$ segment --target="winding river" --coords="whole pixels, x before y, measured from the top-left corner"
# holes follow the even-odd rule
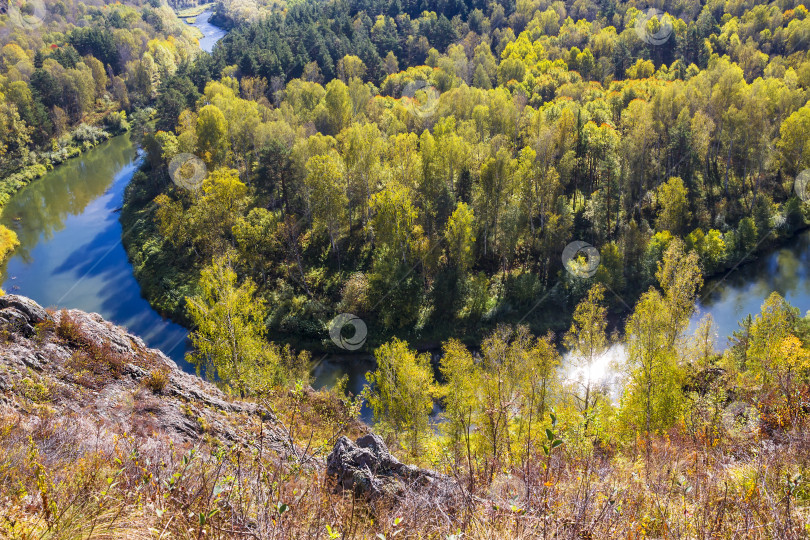
[[[0,222],[16,232],[21,244],[0,270],[0,281],[7,292],[28,296],[44,306],[74,308],[94,312],[142,337],[149,346],[159,348],[178,363],[188,369],[183,357],[188,348],[185,329],[161,317],[140,295],[140,289],[121,241],[123,231],[118,218],[118,210],[122,206],[124,190],[137,169],[139,157],[128,133],[114,138],[56,168],[18,192],[4,208]]]
[[[193,23],[187,23],[197,28],[202,33],[203,37],[199,39],[200,48],[204,51],[211,53],[215,44],[227,34],[227,30],[211,24],[208,20],[214,15],[212,11],[208,10],[203,12],[195,18]]]
[[[29,296],[44,306],[57,306],[94,312],[142,337],[149,346],[161,349],[187,371],[193,368],[183,360],[189,346],[185,329],[161,317],[142,297],[121,241],[123,232],[117,213],[122,204],[124,190],[137,168],[139,161],[137,149],[127,134],[111,140],[62,165],[18,192],[3,209],[0,222],[17,232],[22,244],[0,269],[0,283],[7,292]],[[789,245],[777,249],[719,279],[708,282],[703,291],[695,321],[704,313],[712,314],[718,331],[718,348],[725,348],[727,336],[737,329],[737,322],[748,313],[757,313],[763,301],[771,291],[777,291],[804,312],[810,309],[810,232],[805,232],[790,241]],[[313,375],[316,387],[332,386],[343,373],[349,376],[348,390],[356,394],[363,389],[366,371],[373,367],[368,354],[347,359],[328,357],[317,361]],[[200,46],[209,51],[226,32],[207,22],[210,12],[197,17],[195,25],[205,34]],[[608,359],[600,369],[606,374],[610,368]],[[614,350],[610,357],[622,356],[621,350]]]
[[[0,222],[17,232],[22,244],[0,269],[0,283],[7,292],[27,295],[43,305],[73,308],[94,312],[142,337],[152,347],[160,348],[186,370],[192,369],[183,359],[188,347],[185,329],[163,318],[143,299],[121,241],[123,232],[117,213],[122,204],[124,189],[136,171],[139,160],[137,149],[128,134],[119,136],[58,167],[16,194],[3,210]],[[695,321],[704,313],[712,314],[718,331],[718,347],[725,348],[727,336],[737,329],[737,322],[748,313],[757,313],[764,299],[773,291],[779,292],[804,313],[810,308],[810,234],[809,230],[791,240],[789,244],[773,251],[721,278],[708,282],[704,288]],[[316,387],[332,386],[343,373],[349,376],[348,389],[357,395],[363,388],[366,371],[373,367],[368,355],[347,358],[327,357],[318,362],[313,373]],[[595,369],[607,372],[610,368],[607,357],[604,365]],[[613,360],[622,352],[614,351]]]
[[[117,213],[122,206],[124,190],[138,168],[138,153],[129,133],[114,138],[60,166],[18,192],[1,211],[0,222],[16,232],[22,244],[0,268],[0,284],[7,292],[25,295],[45,306],[71,308],[94,312],[140,336],[149,346],[160,349],[187,371],[194,370],[184,359],[189,347],[186,329],[163,318],[140,296],[140,289],[121,241],[123,232]],[[196,17],[193,24],[203,35],[199,42],[203,51],[212,52],[214,45],[228,32],[208,22],[213,12],[206,11]]]

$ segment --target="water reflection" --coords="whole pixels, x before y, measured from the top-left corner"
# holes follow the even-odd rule
[[[3,211],[0,222],[17,232],[21,245],[0,271],[0,281],[6,291],[28,296],[43,305],[73,308],[94,312],[140,336],[149,346],[159,348],[186,369],[190,369],[183,359],[187,346],[185,329],[160,317],[140,295],[140,290],[121,242],[122,230],[117,211],[122,205],[124,189],[137,169],[137,151],[127,134],[107,142],[77,158],[71,160],[24,188],[10,200]]]
[[[592,394],[599,392],[609,396],[615,405],[619,402],[623,388],[625,373],[625,363],[626,357],[624,344],[613,344],[602,354],[596,358],[589,366],[585,360],[570,353],[565,353],[560,368],[564,383],[584,395],[586,388],[590,387]]]
[[[2,222],[18,234],[21,244],[14,255],[30,261],[30,250],[38,244],[40,240],[51,241],[55,232],[62,230],[68,217],[82,214],[89,204],[105,192],[116,174],[133,161],[136,154],[133,146],[128,139],[121,138],[106,143],[80,157],[69,161],[50,172],[43,178],[28,185],[3,208]],[[96,216],[88,216],[89,221]]]
[[[738,327],[738,322],[748,314],[757,315],[764,300],[774,291],[782,295],[803,314],[810,309],[810,281],[807,276],[810,266],[810,232],[805,232],[792,239],[789,244],[761,257],[757,260],[738,268],[726,276],[707,282],[697,305],[697,312],[693,318],[692,329],[696,326],[695,322],[707,313],[712,315],[718,331],[718,348],[722,349],[727,346],[727,339]]]

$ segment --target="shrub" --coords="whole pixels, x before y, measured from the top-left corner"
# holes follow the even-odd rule
[[[19,241],[15,232],[1,225],[0,226],[0,263],[13,251],[15,247],[19,246]]]
[[[145,379],[145,384],[154,394],[161,394],[164,390],[169,381],[167,369],[152,369],[148,376]]]
[[[89,143],[93,146],[109,138],[109,133],[99,128],[85,124],[81,124],[73,133],[73,140],[80,144],[85,143]]]
[[[21,380],[18,385],[14,385],[17,392],[29,400],[35,403],[46,403],[51,401],[52,395],[49,387],[44,382],[26,377]]]
[[[126,112],[122,111],[118,112],[110,112],[104,117],[104,125],[114,133],[121,133],[129,129],[129,123],[126,116]]]
[[[123,354],[114,349],[109,343],[98,343],[85,333],[80,325],[67,311],[62,311],[59,323],[56,328],[56,335],[73,347],[77,349],[66,365],[73,373],[78,383],[89,388],[98,388],[111,378],[118,378],[123,372],[126,361]]]
[[[60,314],[60,319],[56,329],[56,333],[58,337],[66,342],[75,346],[80,346],[85,344],[86,338],[82,332],[80,326],[67,311],[63,310]]]

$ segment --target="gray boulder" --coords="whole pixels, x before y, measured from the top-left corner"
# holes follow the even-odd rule
[[[375,434],[369,434],[359,438],[354,444],[347,437],[340,437],[327,459],[327,475],[335,480],[337,489],[350,490],[369,498],[384,497],[399,497],[408,489],[423,490],[427,489],[432,491],[438,489],[445,491],[451,483],[449,478],[432,470],[424,469],[402,463],[390,453],[381,438]]]
[[[13,310],[21,314],[28,322],[32,326],[40,323],[51,318],[46,310],[32,300],[28,298],[16,295],[5,295],[0,297],[0,311]]]

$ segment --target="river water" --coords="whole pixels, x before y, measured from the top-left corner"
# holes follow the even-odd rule
[[[739,329],[738,322],[748,314],[754,315],[758,313],[763,302],[771,292],[777,292],[784,297],[804,315],[810,310],[810,231],[806,231],[793,238],[783,247],[776,249],[754,261],[741,266],[724,276],[708,281],[704,287],[697,305],[697,312],[693,319],[693,325],[705,313],[711,314],[717,329],[719,350],[727,347],[727,337],[731,336],[732,332]]]
[[[17,232],[22,244],[0,269],[0,283],[7,292],[29,296],[44,306],[75,308],[94,312],[142,337],[149,346],[161,349],[186,370],[192,370],[183,358],[189,347],[185,329],[161,317],[140,295],[140,289],[121,243],[122,231],[117,211],[122,205],[124,189],[134,174],[138,164],[137,150],[128,135],[121,135],[60,166],[18,192],[4,208],[0,222]],[[705,285],[694,321],[707,312],[713,316],[717,328],[719,349],[726,347],[726,339],[737,327],[737,322],[748,313],[755,314],[770,291],[777,291],[805,313],[810,307],[810,232],[804,232],[786,245]],[[345,373],[349,378],[348,390],[358,395],[366,381],[365,373],[374,367],[370,354],[343,357],[329,356],[318,359],[313,374],[315,387],[331,386]],[[197,17],[194,25],[204,34],[199,45],[208,52],[227,32],[209,23],[211,12],[207,11]],[[624,354],[618,345],[589,375],[594,378],[610,377],[613,364]]]
[[[209,10],[203,12],[195,18],[195,22],[191,25],[198,29],[204,35],[199,41],[200,48],[208,53],[212,52],[215,44],[227,34],[226,30],[208,22],[214,12]]]
[[[185,329],[161,317],[140,295],[140,289],[121,241],[123,231],[118,218],[118,211],[122,205],[124,190],[136,171],[139,160],[135,146],[126,134],[114,138],[56,168],[19,191],[4,208],[0,222],[17,233],[21,244],[0,270],[0,281],[6,292],[28,296],[44,306],[74,308],[97,313],[143,338],[149,346],[160,349],[188,370],[183,357],[188,348]]]

